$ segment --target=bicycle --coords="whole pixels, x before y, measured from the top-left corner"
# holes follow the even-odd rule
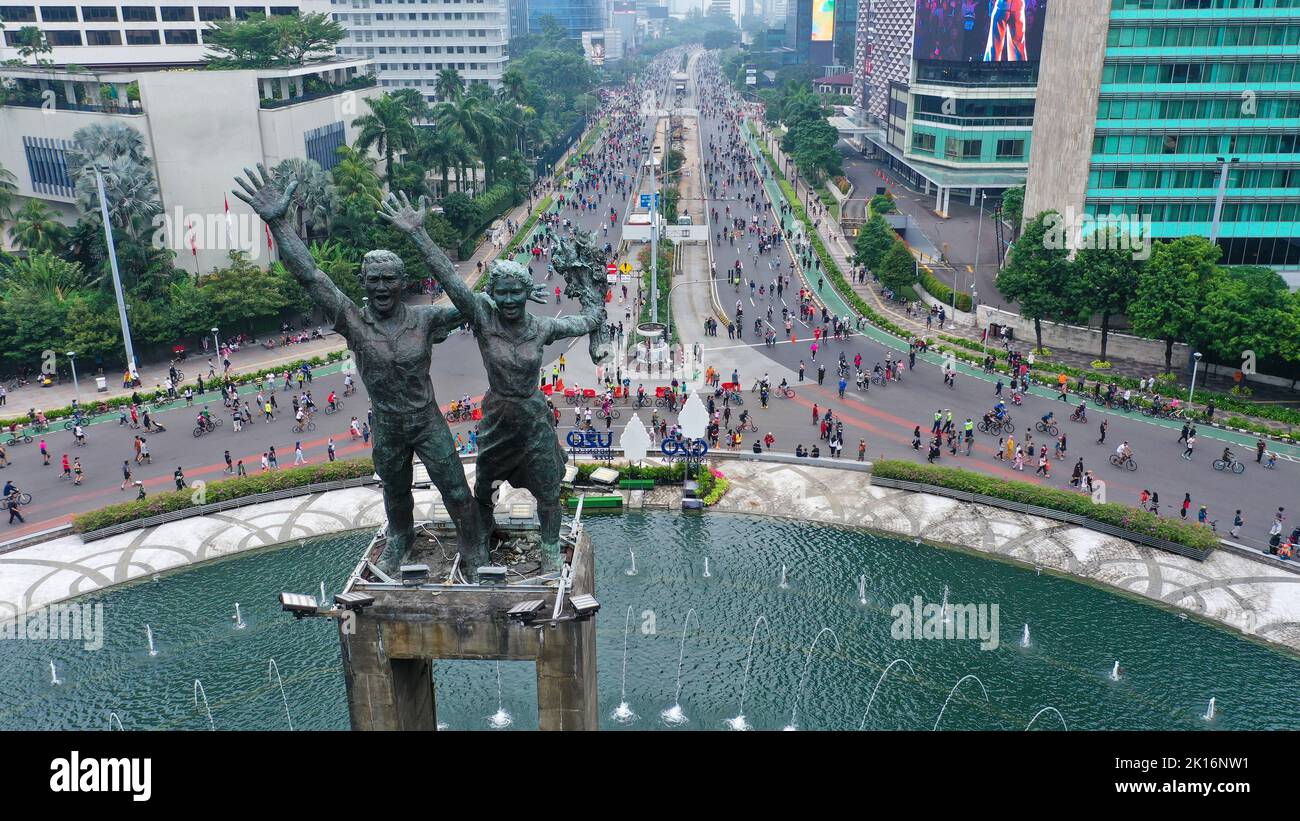
[[[757,427],[755,423],[751,420],[739,425],[737,429],[742,432],[746,431],[755,432],[757,431]]]
[[[324,411],[325,415],[332,415],[340,411],[343,407],[343,402],[336,399],[333,406],[326,404]]]
[[[1244,473],[1245,469],[1245,465],[1243,462],[1236,460],[1225,461],[1221,459],[1215,459],[1213,462],[1213,468],[1217,471],[1229,470],[1234,474],[1240,475]]]
[[[291,429],[295,433],[311,432],[316,429],[315,423],[308,418],[301,423],[295,422]]]
[[[870,383],[883,386],[885,384],[885,380],[883,374],[879,374],[873,373],[870,378]]]
[[[32,501],[32,497],[30,493],[20,493],[17,502],[18,506],[24,506],[29,505]]]
[[[473,408],[458,408],[454,410],[449,410],[443,415],[448,423],[455,423],[467,421],[471,421],[473,417]]]
[[[616,408],[611,408],[607,413],[603,408],[595,411],[595,416],[600,419],[604,419],[608,418],[617,419],[621,416],[620,411]]]
[[[3,441],[2,445],[9,446],[31,443],[33,440],[31,436],[25,433],[14,433],[16,434],[11,434],[7,440]]]
[[[1115,467],[1120,468],[1126,467],[1129,471],[1137,471],[1137,465],[1135,461],[1131,456],[1122,458],[1117,454],[1112,454],[1109,458],[1110,464]]]
[[[776,391],[777,395],[784,399],[794,399],[796,395],[794,388],[777,386]]]
[[[1035,430],[1049,435],[1055,437],[1059,435],[1059,430],[1055,423],[1046,423],[1041,420],[1035,423]]]

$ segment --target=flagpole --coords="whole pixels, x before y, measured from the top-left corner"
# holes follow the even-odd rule
[[[133,383],[139,378],[129,325],[117,260],[109,210],[105,192],[105,183],[99,167],[95,165],[94,170],[108,255],[127,361],[127,369]]]

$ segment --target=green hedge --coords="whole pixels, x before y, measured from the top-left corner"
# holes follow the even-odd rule
[[[314,484],[371,476],[375,472],[371,457],[363,458],[325,462],[210,482],[206,483],[200,502],[195,501],[196,490],[192,487],[181,491],[169,491],[150,495],[146,499],[111,505],[97,510],[74,516],[73,528],[76,533],[84,533],[157,515],[268,492]]]
[[[286,368],[294,372],[304,364],[309,364],[314,368],[346,358],[344,351],[333,351],[324,357],[316,356],[280,366],[232,375],[231,382],[237,385],[245,385],[267,376],[280,376]],[[104,399],[88,398],[82,405],[83,410],[97,406],[100,401],[105,402],[111,410],[130,406],[132,396],[126,395]],[[52,420],[71,417],[74,413],[70,405],[52,409],[43,409],[47,419]],[[166,398],[165,390],[138,390],[144,401],[148,402]],[[0,426],[7,427],[12,424],[27,425],[30,421],[27,415],[0,419]],[[219,379],[209,383],[214,391],[219,389],[223,381]],[[182,388],[178,395],[183,395]]]
[[[929,270],[923,266],[918,266],[921,285],[930,295],[944,304],[951,306],[953,302],[953,295],[952,288],[942,282]],[[970,312],[972,308],[972,302],[970,294],[965,292],[958,292],[956,299],[956,306],[959,311]]]
[[[1139,534],[1172,542],[1199,550],[1213,550],[1218,544],[1218,537],[1213,531],[1174,519],[1161,518],[1146,511],[1115,503],[1095,504],[1087,494],[1036,485],[1027,482],[1006,480],[957,468],[942,467],[899,460],[881,460],[873,463],[873,475],[980,494],[1083,516]]]
[[[660,484],[680,484],[683,480],[683,468],[679,465],[630,465],[626,463],[615,463],[608,466],[618,471],[621,479],[651,479]],[[702,464],[696,477],[699,487],[699,496],[707,507],[715,504],[726,492],[729,487],[729,482],[721,472]],[[583,463],[578,465],[578,481],[582,483],[591,482],[590,476],[596,469],[607,466],[603,463]]]

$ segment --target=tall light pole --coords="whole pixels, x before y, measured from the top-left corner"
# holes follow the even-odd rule
[[[75,398],[78,406],[80,405],[79,383],[77,377],[75,362],[77,351],[67,351],[66,354],[70,359],[72,376],[74,383]]]
[[[219,330],[216,326],[210,329],[214,340],[214,354],[220,359],[221,356],[219,338]]]
[[[1221,217],[1227,188],[1230,166],[1239,162],[1239,158],[1233,157],[1230,161],[1224,157],[1216,157],[1216,161],[1220,163],[1220,175],[1214,208],[1210,235],[1209,239],[1211,243],[1216,243],[1219,235]]]
[[[651,230],[651,271],[652,275],[651,314],[651,321],[657,323],[658,319],[657,255],[657,239],[658,233],[657,216],[658,186],[655,168],[654,145],[650,151],[651,180],[650,214]]]
[[[984,208],[985,201],[987,196],[986,192],[981,191],[980,201],[979,218],[977,225],[977,240],[975,258],[972,275],[977,281],[980,252],[981,248],[980,244],[981,240]],[[956,294],[957,274],[954,269],[954,284],[953,301],[954,321],[956,310]],[[974,305],[972,299],[972,310],[974,310]]]
[[[101,212],[120,323],[123,336],[128,370],[133,382],[139,378],[120,277],[106,196],[103,175],[97,165],[94,170],[101,208]]]
[[[1190,387],[1189,385],[1188,403],[1190,406],[1194,394],[1195,384],[1199,362],[1202,357],[1202,353],[1198,351],[1193,354],[1194,362],[1194,367]]]

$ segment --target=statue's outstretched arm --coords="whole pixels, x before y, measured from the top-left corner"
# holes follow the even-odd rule
[[[583,336],[601,328],[606,324],[607,314],[603,302],[582,299],[582,309],[580,313],[566,315],[550,319],[548,331],[548,342],[560,339]]]
[[[478,327],[480,301],[472,289],[463,281],[446,255],[429,236],[423,226],[427,208],[427,198],[419,197],[418,205],[413,206],[404,192],[400,196],[390,193],[380,207],[378,215],[408,236],[416,246],[435,278],[447,293],[453,304],[474,326]]]
[[[296,181],[291,181],[282,192],[275,182],[274,175],[259,163],[256,172],[245,167],[246,179],[237,177],[235,181],[240,188],[233,191],[236,197],[249,204],[268,226],[280,250],[280,257],[286,268],[304,288],[313,302],[334,314],[350,301],[316,265],[308,249],[296,234],[286,223],[284,218],[297,185]]]

